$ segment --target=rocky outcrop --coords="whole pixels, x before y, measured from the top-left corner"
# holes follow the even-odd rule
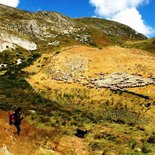
[[[8,49],[12,48],[16,48],[16,45],[21,46],[21,47],[26,49],[29,50],[35,50],[37,49],[37,45],[36,44],[25,39],[20,38],[16,36],[8,34],[9,33],[2,32],[1,31],[0,36],[1,40],[0,38],[1,43],[0,48],[0,52],[1,52]]]

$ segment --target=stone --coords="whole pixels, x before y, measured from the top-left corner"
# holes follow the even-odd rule
[[[140,152],[142,152],[142,149],[140,148],[135,148],[135,151]]]
[[[34,110],[29,110],[29,113],[34,114],[36,114],[36,111]]]
[[[59,46],[60,45],[60,41],[56,40],[47,44],[49,45],[47,46]]]

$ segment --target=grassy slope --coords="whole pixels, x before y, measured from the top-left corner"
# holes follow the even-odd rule
[[[155,56],[155,44],[153,42],[155,39],[155,38],[150,38],[152,39],[149,39],[141,41],[132,41],[134,42],[130,41],[125,43],[125,46],[130,48],[134,48],[141,49],[147,51],[154,56]]]
[[[0,127],[2,129],[1,134],[4,135],[4,131],[5,127],[8,131],[7,132],[8,140],[4,140],[3,143],[0,143],[1,148],[3,144],[7,146],[11,152],[18,154],[29,154],[33,148],[33,154],[47,154],[48,150],[49,149],[53,150],[53,148],[57,150],[63,154],[67,154],[74,151],[71,147],[68,147],[67,143],[64,144],[68,138],[64,136],[64,139],[63,137],[65,130],[62,130],[63,126],[60,125],[61,123],[66,124],[66,122],[69,122],[71,113],[65,106],[57,103],[57,102],[49,100],[45,98],[34,90],[25,80],[27,75],[18,68],[13,67],[10,72],[9,67],[7,72],[2,76],[0,76],[0,108],[6,111],[11,110],[15,110],[16,106],[20,106],[23,108],[23,112],[26,117],[25,120],[30,120],[34,122],[35,126],[42,128],[49,127],[48,130],[40,130],[26,123],[27,122],[23,123],[23,129],[22,134],[20,138],[16,137],[12,132],[16,131],[10,128],[7,123],[8,122],[7,117],[8,117],[6,113],[2,112],[1,111],[2,115],[5,119],[0,120],[3,122]],[[35,110],[37,113],[37,115],[33,115],[29,113],[29,110]],[[75,141],[72,137],[72,142],[76,144],[79,140],[75,138]],[[45,137],[48,137],[48,146],[44,144],[47,140]],[[40,153],[40,147],[44,146],[42,151],[44,153]],[[62,137],[62,142],[61,141],[62,146],[59,146],[59,142]],[[14,142],[18,143],[13,145],[15,148],[10,144]],[[61,118],[64,118],[65,120],[61,122]],[[8,135],[10,131],[11,133],[12,137]],[[51,125],[52,118],[54,122]],[[27,133],[30,135],[26,138]],[[24,147],[28,148],[25,151]],[[22,145],[21,143],[21,139],[22,137]],[[44,149],[45,146],[45,151]]]
[[[21,72],[19,67],[15,67],[9,68],[7,73],[0,77],[0,88],[1,86],[0,95],[0,102],[1,109],[7,110],[14,109],[17,105],[23,107],[25,115],[27,116],[27,120],[39,127],[46,129],[58,130],[56,141],[49,141],[48,146],[57,145],[56,150],[65,154],[63,151],[67,148],[67,154],[75,153],[81,153],[83,148],[77,150],[78,143],[85,146],[84,150],[89,154],[100,154],[104,151],[119,154],[135,154],[137,147],[141,149],[143,153],[148,152],[154,152],[154,143],[152,139],[148,144],[149,137],[153,137],[154,127],[153,129],[154,119],[154,105],[149,109],[145,108],[145,104],[153,101],[151,101],[142,99],[128,94],[117,92],[113,92],[105,89],[98,91],[94,89],[89,89],[80,85],[74,84],[66,84],[62,82],[57,82],[50,80],[42,70],[44,69],[49,62],[43,57],[50,57],[52,54],[45,54],[32,65],[29,70],[34,75],[29,78],[29,83],[25,80],[27,73]],[[75,56],[74,52],[85,57],[92,58],[91,68],[89,73],[86,74],[92,77],[94,72],[101,71],[110,73],[114,71],[127,71],[127,69],[124,65],[120,64],[124,61],[126,56],[131,55],[129,60],[137,56],[135,63],[144,65],[149,67],[153,63],[154,59],[148,61],[144,63],[145,59],[150,56],[143,51],[135,50],[128,50],[116,47],[106,48],[102,50],[98,50],[94,48],[82,47],[77,46],[73,48],[68,48],[68,51],[64,50],[57,54],[57,56],[64,57],[71,56]],[[88,129],[89,133],[84,141],[82,141],[74,136],[77,127]],[[124,59],[118,66],[112,64],[120,60],[119,57],[121,53]],[[26,60],[25,65],[29,65],[35,57],[34,58],[32,53],[31,58]],[[131,63],[131,73],[135,73],[139,72],[138,68],[134,68]],[[32,109],[36,111],[38,115],[32,115],[27,111]],[[104,66],[107,64],[111,64],[110,68],[105,67],[101,69],[100,66]],[[72,144],[68,143],[71,141],[76,144],[72,150]],[[106,54],[108,62],[102,60]],[[130,61],[126,61],[126,65],[130,65]],[[38,137],[34,138],[36,144],[38,140]],[[147,76],[147,72],[144,71],[144,76]],[[39,141],[45,141],[40,137]],[[28,126],[23,130],[28,130]],[[29,84],[30,83],[34,87],[32,88]],[[40,144],[36,146],[39,149]]]
[[[106,45],[110,45],[113,44],[117,45],[121,45],[123,44],[125,40],[143,40],[147,38],[144,35],[140,34],[137,35],[134,30],[129,28],[128,26],[121,24],[117,22],[107,20],[103,19],[93,18],[80,18],[74,20],[80,23],[88,28],[88,32],[87,33],[92,36],[93,39],[95,43],[98,47],[102,47]]]
[[[154,152],[154,146],[152,143],[148,143],[147,141],[154,131],[153,124],[155,118],[153,113],[155,109],[154,105],[151,100],[146,100],[129,94],[117,92],[112,92],[109,90],[104,89],[100,90],[93,89],[89,89],[78,84],[68,84],[61,82],[50,80],[49,75],[43,70],[50,66],[50,63],[56,59],[52,58],[49,54],[44,55],[29,68],[27,70],[34,74],[34,75],[27,79],[29,82],[37,92],[46,98],[50,99],[65,108],[66,111],[58,113],[58,111],[54,112],[49,110],[48,115],[50,112],[50,117],[44,113],[42,118],[45,126],[53,126],[57,125],[61,127],[65,126],[67,134],[72,135],[77,127],[85,128],[89,130],[89,134],[86,138],[87,143],[89,143],[89,146],[94,153],[99,154],[104,151],[111,152],[118,154],[126,154],[130,152],[130,154],[136,154],[136,149],[141,147],[141,152]],[[101,72],[111,73],[116,71],[118,72],[122,71],[135,74],[140,72],[142,68],[135,67],[141,65],[146,69],[141,74],[146,78],[151,70],[153,73],[154,67],[150,68],[154,61],[154,57],[152,57],[144,51],[133,49],[125,49],[117,47],[112,47],[99,50],[92,48],[77,46],[78,47],[69,48],[56,55],[58,59],[55,65],[60,66],[64,58],[71,57],[73,58],[79,55],[84,57],[88,57],[90,62],[88,72],[84,74],[94,77],[94,73]],[[148,90],[154,91],[154,86],[143,87],[142,92],[147,95]],[[146,108],[144,104],[152,103],[151,108]],[[141,90],[140,88],[135,88],[135,92]],[[155,99],[153,92],[151,98]],[[50,60],[45,62],[45,58]],[[109,149],[113,147],[113,151]],[[41,63],[43,65],[40,69]],[[151,57],[151,60],[147,59]]]

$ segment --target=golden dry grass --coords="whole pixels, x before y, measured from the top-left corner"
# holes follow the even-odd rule
[[[151,56],[144,51],[135,49],[127,49],[115,46],[105,48],[101,50],[94,48],[83,46],[74,46],[69,48],[63,49],[60,53],[55,56],[48,54],[44,55],[40,58],[31,66],[26,69],[28,72],[37,73],[29,77],[28,81],[35,89],[40,90],[48,90],[53,89],[57,89],[63,92],[70,93],[74,92],[74,88],[82,89],[86,89],[89,93],[91,99],[101,99],[103,95],[105,99],[109,97],[109,92],[107,93],[106,89],[99,90],[99,91],[94,89],[90,90],[76,83],[67,84],[63,82],[52,80],[50,76],[51,75],[44,71],[48,68],[52,68],[52,63],[59,68],[64,67],[66,62],[72,58],[79,57],[84,58],[88,60],[86,64],[88,69],[82,74],[85,76],[93,77],[97,77],[96,73],[104,73],[109,74],[115,72],[123,72],[131,74],[139,74],[146,78],[151,74],[155,78],[155,57]],[[155,86],[144,86],[146,87],[141,87],[129,89],[130,90],[148,95],[154,99],[155,99],[154,94]],[[44,61],[46,57],[48,60]],[[43,65],[42,67],[36,67]]]
[[[53,131],[52,129],[48,130],[39,129],[39,128],[35,126],[30,124],[25,120],[22,123],[21,128],[22,126],[22,131],[20,136],[17,135],[15,127],[8,124],[8,113],[4,112],[5,111],[0,111],[0,138],[1,136],[0,145],[0,150],[5,146],[6,146],[8,151],[16,155],[63,155],[67,155],[73,153],[75,153],[83,155],[89,155],[90,153],[89,149],[88,148],[88,144],[82,139],[78,138],[74,136],[72,137],[66,136],[59,134],[56,133],[56,129]],[[2,155],[6,154],[2,151]],[[1,155],[1,150],[0,153]]]
[[[150,96],[153,99],[147,100],[127,93],[113,92],[108,89],[104,88],[98,90],[94,88],[90,89],[83,85],[79,83],[72,82],[68,83],[62,82],[64,81],[53,80],[50,75],[46,70],[55,66],[59,69],[65,69],[65,63],[72,58],[78,57],[87,60],[88,63],[86,63],[88,69],[81,73],[83,75],[90,78],[97,78],[99,75],[96,73],[101,73],[109,74],[115,72],[124,72],[130,74],[141,74],[142,77],[147,78],[151,75],[155,78],[155,58],[142,50],[132,49],[127,49],[116,46],[106,47],[101,50],[94,48],[83,46],[74,46],[62,50],[62,51],[54,56],[49,54],[44,55],[40,58],[31,66],[25,69],[30,73],[34,73],[27,78],[27,80],[36,91],[41,94],[45,97],[52,100],[62,104],[79,105],[83,108],[88,108],[94,109],[94,115],[96,115],[95,110],[97,109],[104,108],[101,106],[107,107],[118,110],[125,109],[130,112],[131,111],[135,114],[140,116],[140,119],[143,119],[141,123],[132,128],[128,123],[123,124],[108,122],[103,123],[99,124],[83,124],[90,132],[86,139],[86,142],[78,144],[79,142],[75,137],[73,138],[72,136],[64,137],[60,140],[62,144],[57,147],[61,150],[63,150],[72,144],[67,140],[68,138],[74,143],[72,152],[73,150],[82,154],[82,149],[85,153],[89,150],[88,143],[91,148],[95,147],[95,149],[99,147],[100,149],[93,152],[98,155],[103,153],[103,150],[107,150],[113,154],[123,154],[132,150],[128,145],[130,145],[130,141],[135,141],[139,148],[143,147],[143,140],[146,141],[149,136],[153,133],[154,129],[152,126],[155,122],[155,107],[153,103],[155,99],[155,86],[151,85],[142,87],[128,88],[128,90]],[[121,117],[131,117],[132,121],[136,121],[136,116],[129,115],[125,115],[120,113]],[[146,107],[145,104],[151,102],[151,107]],[[112,113],[108,113],[109,108],[107,111],[107,115],[112,116],[114,111]],[[80,146],[85,143],[84,147]],[[80,148],[80,151],[76,151]],[[44,60],[47,58],[47,61]],[[70,106],[66,106],[67,108]],[[108,138],[112,138],[109,140]],[[75,147],[79,146],[79,148]]]

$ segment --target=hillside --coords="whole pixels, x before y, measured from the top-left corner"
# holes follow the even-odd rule
[[[74,19],[67,17],[55,12],[38,12],[32,13],[19,10],[9,7],[0,4],[0,10],[1,25],[0,23],[1,31],[1,36],[5,35],[4,39],[5,42],[10,34],[12,38],[14,37],[18,37],[24,41],[24,39],[28,39],[30,41],[34,41],[41,48],[42,46],[38,44],[42,43],[44,46],[55,44],[52,42],[59,42],[58,45],[60,46],[78,43],[86,44],[96,46],[103,46],[109,44],[119,44],[125,40],[142,40],[147,38],[143,35],[138,33],[129,27],[119,23],[106,20],[102,19],[88,18]],[[18,44],[23,47],[23,44],[15,43],[13,44]],[[30,45],[34,47],[31,49],[35,49],[34,45]],[[12,41],[14,39],[9,39]],[[10,43],[12,42],[7,41]]]
[[[154,38],[150,39],[127,26],[119,23],[102,19],[92,18],[70,18],[55,12],[38,12],[32,13],[1,5],[0,6],[0,90],[0,134],[1,138],[0,145],[0,155],[86,155],[142,155],[146,154],[151,155],[155,154],[155,131],[154,127],[155,121],[155,50]],[[24,120],[22,124],[22,134],[17,137],[14,126],[8,126],[8,111],[13,110],[18,106],[21,106],[23,110]],[[76,136],[76,132],[77,128],[88,131],[84,138],[80,138]]]

